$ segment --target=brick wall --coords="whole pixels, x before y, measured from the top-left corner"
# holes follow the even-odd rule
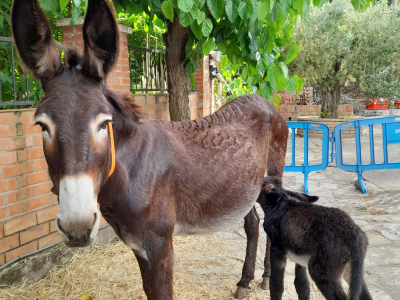
[[[133,94],[132,97],[133,101],[142,108],[142,112],[143,112],[146,120],[160,119],[165,120],[170,120],[169,109],[168,94]],[[201,105],[199,98],[200,96],[195,93],[191,93],[189,96],[191,115],[191,119],[195,119],[199,117],[198,114],[199,108]]]
[[[195,119],[198,117],[206,116],[210,114],[211,110],[211,86],[214,87],[210,79],[210,75],[209,68],[210,65],[209,56],[202,56],[202,67],[199,61],[197,69],[193,75],[195,79],[195,83],[194,87],[199,96],[200,100],[200,104],[197,111],[197,115],[191,108],[192,115],[191,119]],[[193,102],[194,105],[194,99]]]
[[[292,119],[290,120],[295,120],[299,117],[306,116],[320,116],[321,109],[321,105],[296,105],[282,106],[283,105],[279,106],[278,110],[282,116],[285,120],[289,120],[290,117]],[[353,115],[353,106],[349,104],[344,104],[346,105],[339,105],[338,114],[339,116],[346,115],[346,116]]]
[[[33,116],[36,109],[23,109],[19,110],[8,110],[0,111],[0,265],[22,255],[44,247],[60,240],[60,235],[56,232],[53,219],[58,209],[57,199],[50,191],[52,185],[47,174],[47,167],[42,148],[42,136],[40,126],[33,126]]]

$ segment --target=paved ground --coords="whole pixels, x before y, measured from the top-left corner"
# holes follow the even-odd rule
[[[349,213],[358,225],[369,235],[369,245],[365,269],[365,276],[374,299],[384,300],[389,299],[395,300],[400,299],[400,175],[400,169],[390,170],[365,172],[363,176],[368,193],[364,195],[355,187],[354,183],[357,179],[356,173],[343,171],[333,165],[323,171],[311,173],[309,177],[309,193],[320,197],[319,204],[327,206],[337,207]],[[303,173],[284,173],[284,185],[288,188],[300,191],[304,190]],[[344,144],[344,155],[349,163],[355,162],[355,143],[354,139],[348,139]],[[310,162],[320,162],[320,151],[321,141],[317,139],[310,139],[311,147]],[[363,160],[369,162],[369,152],[368,131],[362,135],[362,142]],[[400,162],[400,143],[389,149],[389,159],[393,162]],[[376,159],[383,157],[379,142],[383,136],[377,129],[374,134],[378,142],[375,147]],[[303,149],[301,148],[302,138],[297,138],[300,144],[296,144],[299,153],[296,157],[296,162],[301,162],[303,158]],[[290,156],[286,160],[290,162]],[[288,280],[293,279],[288,276]]]

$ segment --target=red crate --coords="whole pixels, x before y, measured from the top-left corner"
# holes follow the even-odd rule
[[[378,102],[374,97],[371,104],[367,105],[367,109],[372,110],[377,110],[388,109],[388,105],[389,101],[388,99],[385,101]]]

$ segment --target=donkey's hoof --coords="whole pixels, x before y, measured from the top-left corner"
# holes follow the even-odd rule
[[[260,288],[264,290],[269,290],[269,277],[263,277],[263,279],[261,283],[259,285]]]
[[[249,294],[251,290],[249,289],[238,286],[234,297],[237,299],[242,299],[249,295]]]

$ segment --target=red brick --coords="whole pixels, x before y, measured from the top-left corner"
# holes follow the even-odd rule
[[[0,225],[0,239],[3,238],[3,227],[4,226]]]
[[[16,189],[17,185],[17,183],[16,179],[11,179],[7,181],[6,184],[7,190],[10,191]]]
[[[73,27],[64,27],[63,30],[63,37],[67,34],[69,33],[73,33]]]
[[[0,207],[0,220],[5,218],[6,214],[6,207],[2,207],[1,209]]]
[[[4,167],[4,171],[3,169],[4,174],[4,178],[13,177],[26,173],[31,172],[33,171],[32,162],[31,164],[30,171],[28,171],[29,167],[28,169],[29,164],[27,163],[22,163],[20,164],[9,166]]]
[[[15,235],[8,237],[5,238],[0,240],[0,253],[3,253],[19,246],[19,243],[18,234],[15,234]]]
[[[31,111],[27,112],[22,112],[21,115],[18,120],[19,123],[32,123],[33,121],[33,117],[32,119],[33,113],[34,112],[30,112]]]
[[[129,66],[121,65],[120,68],[121,71],[129,71],[130,70]]]
[[[44,155],[43,148],[41,147],[34,149],[28,149],[28,159],[35,159],[39,158],[44,157]]]
[[[28,136],[27,138],[26,136],[25,143],[25,147],[32,147],[34,145],[33,140],[33,136]]]
[[[51,189],[53,186],[52,182],[48,182],[38,185],[37,186],[37,195],[40,195],[45,194],[51,192]]]
[[[130,73],[128,72],[119,72],[118,75],[119,78],[130,78]]]
[[[121,84],[121,79],[119,78],[113,77],[112,74],[111,75],[107,80],[107,84]]]
[[[42,146],[43,144],[43,137],[40,133],[40,135],[36,135],[32,138],[34,138],[34,145],[37,146]]]
[[[123,85],[113,84],[113,89],[117,91],[129,91],[130,89],[129,83],[128,85]]]
[[[28,158],[28,150],[26,149],[21,150],[17,151],[17,153],[18,161],[21,162],[26,161]]]
[[[2,180],[0,180],[0,193],[4,192],[5,190],[6,192],[6,181]]]
[[[36,214],[30,214],[21,218],[15,219],[10,221],[4,225],[4,232],[6,236],[10,235],[16,232],[26,229],[35,225],[36,225]]]
[[[147,107],[147,111],[151,112],[149,111],[155,111],[155,105],[153,104],[148,104]]]
[[[121,78],[122,84],[124,84],[130,85],[130,79],[127,79],[123,78],[122,80]]]
[[[32,242],[26,245],[20,247],[7,253],[6,254],[6,261],[8,262],[19,256],[21,256],[25,254],[27,254],[36,250],[37,250],[37,242],[35,241]]]
[[[49,234],[49,223],[46,223],[39,225],[29,229],[25,231],[20,233],[20,241],[21,245],[24,244],[25,244],[33,240],[44,236],[48,234]]]
[[[28,175],[26,174],[24,174],[17,177],[17,182],[18,188],[24,187],[29,185],[28,180]]]
[[[9,152],[1,153],[0,158],[0,166],[5,165],[12,164],[16,162],[17,160],[16,152],[14,150],[13,152]]]
[[[55,232],[56,231],[55,220],[51,220],[53,221],[50,221],[50,232]]]
[[[28,211],[44,206],[51,204],[51,195],[49,194],[47,194],[24,202],[22,205],[24,211]]]
[[[62,240],[62,239],[61,235],[57,232],[56,232],[40,239],[39,242],[39,249],[53,244]]]
[[[21,203],[16,203],[18,204],[11,205],[7,207],[8,211],[8,216],[10,217],[21,213],[22,212],[22,208]]]
[[[38,222],[39,224],[47,221],[55,219],[56,215],[58,211],[59,207],[58,205],[55,205],[51,207],[37,212],[37,216]]]
[[[21,146],[20,141],[19,139],[5,139],[1,140],[1,150],[3,151],[7,151],[14,150],[18,148],[22,148],[24,146]]]
[[[16,117],[14,113],[13,112],[10,112],[6,113],[0,113],[0,125],[15,123],[16,123]]]
[[[0,266],[4,264],[5,262],[5,256],[4,255],[0,255]]]
[[[33,123],[26,123],[28,124],[23,124],[22,131],[23,135],[33,134],[36,133],[40,133],[42,131],[40,127],[40,126],[32,124]]]
[[[28,179],[27,181],[29,185],[30,185],[46,181],[47,179],[47,171],[40,171],[42,172],[38,172],[31,174],[28,175]]]

